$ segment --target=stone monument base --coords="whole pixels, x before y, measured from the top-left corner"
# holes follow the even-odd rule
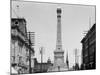
[[[48,72],[57,72],[64,71],[68,71],[68,68],[66,64],[64,64],[60,66],[57,66],[53,65],[55,66],[50,66],[48,70]]]

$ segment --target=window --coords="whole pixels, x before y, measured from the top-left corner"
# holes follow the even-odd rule
[[[15,60],[15,56],[12,56],[12,61],[14,64]]]
[[[18,26],[19,22],[17,20],[13,23]]]
[[[22,57],[20,55],[19,59],[19,63],[23,62],[22,61]]]

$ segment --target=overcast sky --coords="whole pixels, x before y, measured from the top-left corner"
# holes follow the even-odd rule
[[[54,53],[53,53],[56,48],[56,44],[57,26],[57,15],[56,11],[59,6],[62,10],[61,18],[62,34],[62,45],[64,52],[65,50],[64,58],[66,61],[66,51],[68,51],[68,53],[70,65],[71,66],[73,65],[75,61],[74,54],[74,50],[77,48],[79,50],[78,54],[80,57],[81,53],[82,46],[80,42],[84,36],[84,31],[86,31],[90,28],[88,27],[91,26],[95,23],[95,7],[93,6],[76,5],[64,4],[45,3],[29,2],[25,2],[19,1],[21,2],[16,1],[12,2],[12,17],[16,17],[16,13],[18,17],[24,17],[26,19],[27,23],[27,30],[35,32],[35,58],[36,56],[39,62],[40,60],[40,56],[39,49],[42,45],[44,47],[44,51],[43,60],[45,63],[50,56],[50,58],[53,63],[54,59]],[[91,25],[89,25],[89,16],[91,19]],[[17,6],[15,5],[19,5],[19,9],[15,7]],[[81,56],[79,60],[81,64]]]

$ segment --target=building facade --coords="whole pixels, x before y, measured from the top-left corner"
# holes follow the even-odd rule
[[[95,69],[96,67],[96,24],[94,24],[85,36],[81,41],[82,45],[82,65],[83,69]]]
[[[11,21],[11,67],[15,65],[17,68],[15,69],[19,72],[17,73],[29,73],[29,50],[32,50],[34,54],[34,51],[33,50],[29,45],[29,43],[27,35],[26,20],[23,18],[12,18]]]

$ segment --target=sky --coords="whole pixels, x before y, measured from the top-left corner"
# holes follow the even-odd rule
[[[62,34],[62,47],[64,51],[64,63],[66,60],[66,54],[68,51],[68,57],[70,66],[73,66],[75,62],[75,49],[78,49],[79,63],[80,65],[81,63],[81,54],[82,46],[81,41],[84,36],[84,32],[89,30],[89,29],[95,22],[95,6],[83,5],[64,4],[48,3],[34,2],[22,1],[13,1],[12,4],[12,8],[11,13],[12,11],[11,17],[13,18],[18,16],[19,17],[25,18],[27,22],[27,31],[35,32],[35,47],[34,45],[35,51],[35,56],[40,63],[41,58],[40,55],[40,47],[43,47],[44,51],[43,56],[43,62],[45,62],[50,58],[53,63],[54,59],[54,50],[56,49],[57,27],[57,14],[56,12],[57,8],[61,8],[62,10],[61,18]],[[18,5],[19,5],[19,8],[15,7]]]

